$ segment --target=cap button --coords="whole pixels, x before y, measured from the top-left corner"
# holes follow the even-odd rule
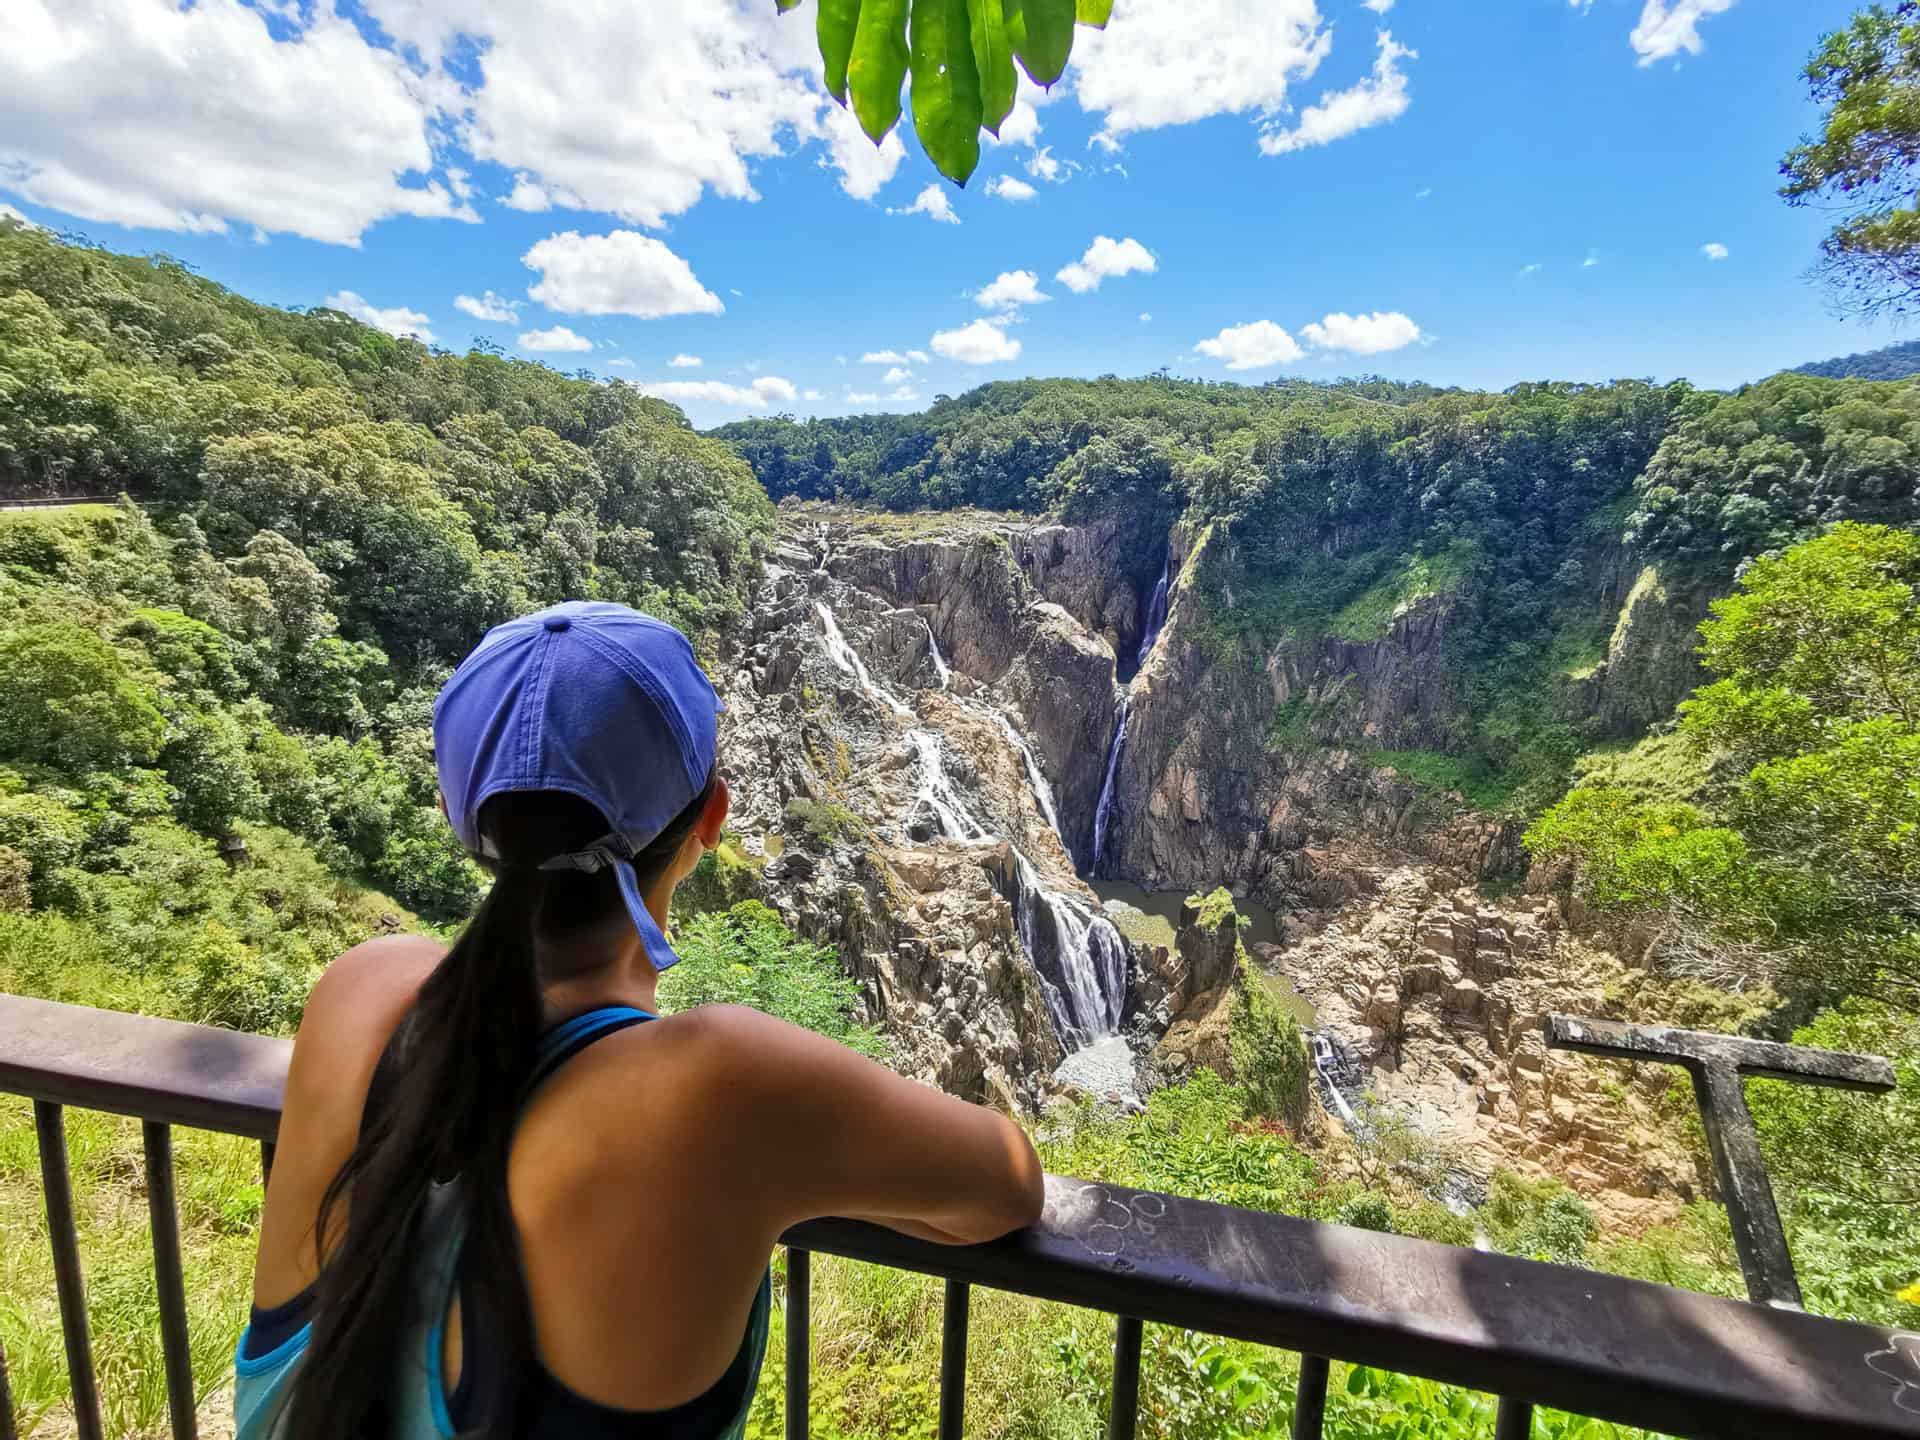
[[[562,632],[570,629],[571,621],[567,616],[556,615],[547,617],[544,622],[544,628],[550,632]]]

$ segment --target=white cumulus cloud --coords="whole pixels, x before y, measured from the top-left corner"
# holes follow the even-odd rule
[[[521,302],[507,300],[489,289],[477,298],[464,294],[457,295],[453,301],[455,308],[479,320],[498,324],[515,325],[519,324],[516,309]]]
[[[594,349],[592,341],[562,325],[543,330],[527,330],[520,335],[518,342],[521,348],[531,352],[582,352]]]
[[[1071,66],[1073,90],[1084,110],[1104,117],[1100,138],[1113,146],[1129,133],[1185,124],[1224,114],[1277,115],[1287,103],[1289,83],[1310,77],[1332,49],[1332,33],[1322,22],[1315,0],[1120,0],[1106,31],[1076,30]]]
[[[974,295],[977,304],[985,309],[1008,311],[1022,306],[1047,302],[1052,298],[1038,289],[1038,276],[1036,272],[1023,270],[1004,272]]]
[[[904,215],[923,214],[940,223],[961,224],[960,218],[953,209],[949,196],[939,183],[935,182],[928,185],[918,194],[913,202],[905,207],[888,209],[887,213],[891,215]]]
[[[1300,359],[1305,352],[1284,328],[1265,319],[1258,321],[1225,328],[1215,337],[1199,341],[1194,348],[1199,353],[1224,362],[1230,371],[1276,367]]]
[[[667,362],[671,368],[697,368],[705,364],[702,357],[684,353],[678,353]]]
[[[889,133],[879,146],[875,146],[860,127],[851,110],[834,105],[828,107],[824,123],[826,150],[819,163],[823,166],[840,170],[842,190],[855,199],[870,200],[892,179],[905,157],[905,151],[897,129]]]
[[[316,5],[277,42],[261,13],[234,0],[203,0],[189,7],[160,0],[9,0],[0,52],[0,185],[31,202],[88,220],[182,232],[223,232],[232,224],[355,246],[368,227],[391,216],[478,218],[435,171],[430,88],[393,52],[372,47],[333,5]]]
[[[882,397],[876,392],[867,392],[850,390],[846,392],[845,398],[848,403],[858,405],[877,405]]]
[[[1033,199],[1038,193],[1035,187],[1013,176],[999,175],[990,180],[985,187],[985,194],[1011,202],[1020,202]]]
[[[588,0],[561,6],[517,0],[364,0],[364,7],[402,49],[415,51],[440,86],[445,125],[474,158],[525,177],[529,201],[537,193],[550,206],[605,211],[633,224],[655,229],[711,193],[755,201],[754,162],[819,142],[850,193],[870,196],[896,147],[868,156],[849,143],[816,77],[819,63],[812,26],[752,0],[647,0],[644,5]],[[456,87],[439,67],[443,58],[475,56],[484,84]]]
[[[876,365],[901,366],[930,363],[926,352],[916,349],[910,349],[904,352],[891,349],[864,352],[860,357],[860,363]]]
[[[560,313],[597,315],[624,314],[646,319],[683,314],[724,312],[724,303],[699,283],[688,263],[660,241],[633,231],[619,230],[603,235],[584,236],[574,230],[556,234],[533,245],[522,258],[524,265],[541,273],[541,279],[528,290],[531,298]]]
[[[791,382],[779,376],[760,376],[744,387],[721,381],[648,381],[630,382],[642,393],[678,402],[701,402],[737,408],[767,409],[796,400],[799,396],[798,388]]]
[[[1394,42],[1390,33],[1382,30],[1377,37],[1377,54],[1370,75],[1349,88],[1327,94],[1301,112],[1298,122],[1290,128],[1270,127],[1261,134],[1258,147],[1265,155],[1278,155],[1332,142],[1367,128],[1397,119],[1410,105],[1407,77],[1399,67],[1400,60],[1417,58],[1417,53]]]
[[[1383,16],[1393,8],[1395,0],[1362,0],[1363,7]]]
[[[893,385],[903,385],[913,379],[912,371],[896,366],[887,370],[882,379],[882,383]]]
[[[606,363],[611,367],[624,368],[634,368],[635,362],[629,357],[622,356],[610,360]]]
[[[1356,316],[1337,311],[1302,327],[1302,336],[1317,348],[1347,351],[1359,355],[1371,355],[1398,350],[1423,338],[1420,327],[1402,312],[1377,312]]]
[[[1710,261],[1718,261],[1727,259],[1730,253],[1727,246],[1719,242],[1710,242],[1701,246],[1700,253]]]
[[[343,312],[368,325],[395,336],[412,336],[430,344],[435,338],[428,326],[430,316],[404,306],[385,308],[376,307],[356,292],[344,290],[329,295],[323,303],[328,308]]]
[[[930,342],[932,350],[943,357],[970,365],[983,365],[1008,362],[1017,358],[1022,348],[1021,342],[1008,336],[1002,326],[989,319],[979,319],[964,327],[935,333]]]
[[[1639,20],[1628,39],[1643,67],[1682,52],[1698,56],[1704,48],[1697,28],[1702,20],[1730,10],[1736,0],[1645,0]]]
[[[1078,294],[1098,289],[1103,280],[1135,272],[1152,273],[1158,268],[1155,257],[1132,236],[1118,241],[1103,235],[1096,237],[1080,260],[1069,264],[1056,273],[1056,279]]]
[[[1148,312],[1141,312],[1138,319],[1142,323],[1150,323],[1152,320],[1152,314]]]

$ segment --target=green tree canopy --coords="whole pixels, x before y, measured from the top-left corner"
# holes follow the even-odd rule
[[[1905,313],[1920,302],[1920,206],[1916,206],[1915,162],[1920,160],[1920,2],[1903,0],[1891,9],[1876,3],[1855,16],[1848,26],[1825,37],[1804,71],[1813,99],[1826,108],[1819,134],[1804,139],[1782,160],[1783,196],[1792,204],[1837,207],[1844,216],[1822,243],[1823,267],[1841,307],[1861,313]]]

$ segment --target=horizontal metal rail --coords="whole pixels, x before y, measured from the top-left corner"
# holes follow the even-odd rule
[[[816,1251],[943,1277],[948,1283],[942,1370],[943,1434],[960,1433],[969,1286],[1001,1289],[1118,1315],[1110,1436],[1132,1435],[1142,1323],[1171,1325],[1297,1351],[1302,1355],[1295,1436],[1319,1434],[1329,1358],[1424,1376],[1501,1396],[1500,1436],[1525,1436],[1532,1406],[1548,1406],[1675,1435],[1710,1437],[1920,1437],[1920,1337],[1565,1267],[1103,1184],[1050,1176],[1042,1222],[988,1245],[945,1248],[858,1221],[812,1220],[788,1232],[787,1435],[805,1436],[810,1346],[808,1253]],[[35,1099],[44,1142],[57,1136],[58,1107],[68,1104],[272,1141],[290,1045],[284,1041],[0,995],[0,1090]],[[76,1256],[63,1156],[42,1152],[56,1255]],[[76,1263],[61,1260],[63,1313],[84,1315]],[[149,1126],[149,1177],[170,1182],[170,1155]],[[67,1336],[76,1368],[85,1357],[85,1328]],[[161,1270],[176,1264],[177,1246],[160,1241]],[[74,1374],[76,1396],[93,1396],[92,1375]],[[177,1323],[166,1323],[170,1380]],[[153,1204],[154,1219],[171,1223],[171,1205]],[[178,1310],[163,1278],[163,1314]]]

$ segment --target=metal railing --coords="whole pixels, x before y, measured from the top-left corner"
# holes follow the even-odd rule
[[[962,1435],[970,1287],[985,1286],[1115,1314],[1117,1320],[1108,1436],[1126,1440],[1135,1432],[1144,1323],[1171,1325],[1299,1352],[1295,1440],[1320,1435],[1331,1359],[1419,1375],[1499,1396],[1495,1440],[1528,1437],[1536,1404],[1677,1435],[1762,1440],[1766,1437],[1920,1437],[1920,1336],[1457,1247],[1054,1176],[1039,1225],[987,1245],[949,1249],[858,1222],[818,1219],[787,1233],[787,1436],[806,1436],[810,1371],[810,1255],[816,1251],[945,1278],[939,1431],[944,1440]],[[269,1168],[290,1045],[286,1041],[0,994],[0,1090],[33,1100],[77,1432],[85,1440],[102,1435],[65,1144],[62,1107],[75,1106],[141,1118],[173,1436],[193,1437],[195,1423],[169,1129],[178,1124],[259,1139]],[[0,1365],[0,1438],[14,1440],[3,1361]]]

